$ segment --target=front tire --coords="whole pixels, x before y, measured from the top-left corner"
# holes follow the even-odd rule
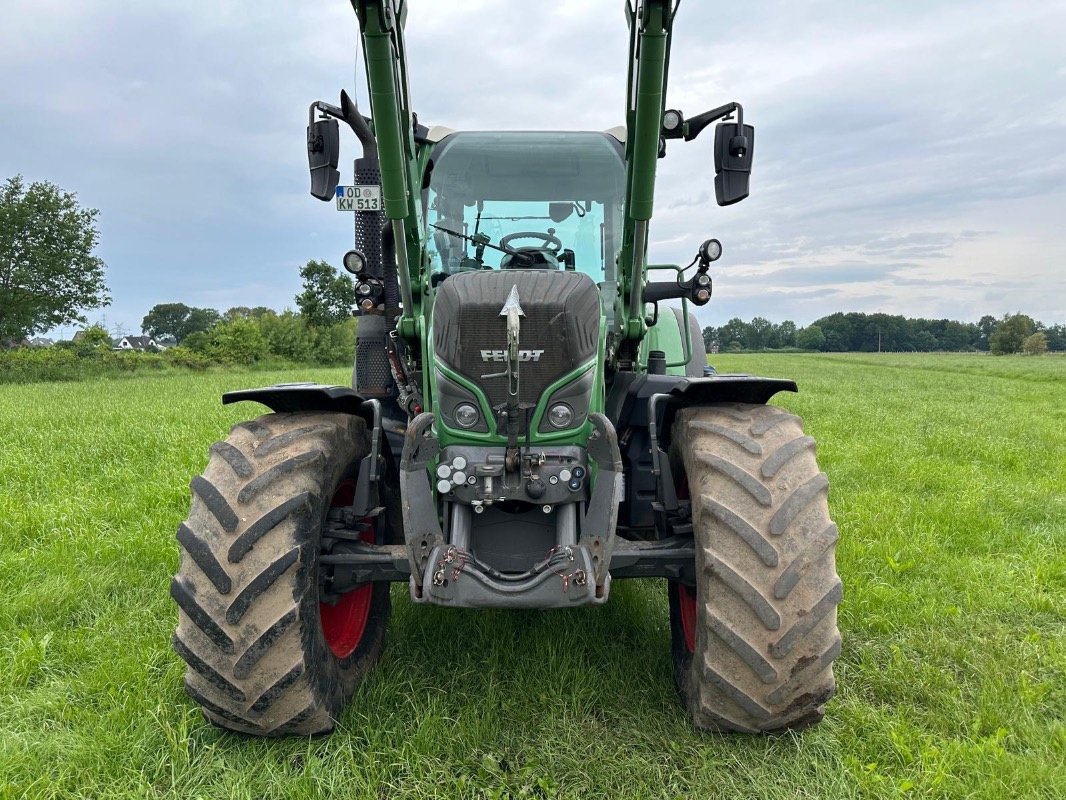
[[[696,587],[669,583],[674,673],[679,692],[696,727],[726,732],[759,733],[803,728],[820,721],[835,687],[832,666],[842,644],[835,619],[842,588],[835,567],[836,527],[829,518],[826,477],[816,466],[813,439],[803,435],[801,419],[777,407],[739,404],[686,409],[677,414],[671,451],[674,473],[691,498],[697,573]]]
[[[173,646],[188,665],[184,686],[211,723],[232,730],[255,735],[315,734],[328,732],[366,673],[380,657],[390,608],[388,583],[375,583],[354,589],[332,605],[320,604],[319,559],[322,533],[330,506],[350,504],[359,462],[369,449],[364,420],[347,414],[278,413],[234,426],[228,439],[214,445],[204,474],[193,479],[191,515],[177,530],[183,556],[170,591],[180,610]],[[382,541],[388,533],[371,523],[364,537]]]

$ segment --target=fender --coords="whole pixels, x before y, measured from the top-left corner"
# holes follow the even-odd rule
[[[344,413],[364,418],[370,433],[370,452],[362,460],[358,474],[353,505],[357,516],[375,516],[381,511],[379,482],[386,467],[381,452],[382,427],[381,404],[376,400],[367,400],[349,387],[323,385],[311,383],[289,383],[254,389],[239,390],[223,393],[222,404],[250,401],[261,403],[275,412],[310,412]]]
[[[662,433],[668,445],[670,427],[677,410],[688,407],[724,403],[766,404],[776,393],[784,391],[798,393],[798,387],[794,380],[761,377],[744,374],[726,374],[699,378],[683,378],[676,382],[662,401],[665,407],[662,422]]]
[[[672,424],[678,411],[684,408],[724,403],[765,404],[780,391],[798,392],[798,387],[793,380],[761,377],[744,374],[728,374],[699,378],[656,374],[619,373],[615,377],[606,402],[606,414],[618,430],[624,460],[628,462],[624,501],[620,510],[620,524],[633,529],[649,529],[656,525],[655,504],[674,505],[673,486],[664,485],[670,482],[668,458]]]
[[[619,431],[632,427],[647,427],[652,420],[650,416],[650,400],[657,395],[661,395],[656,405],[660,412],[655,419],[661,436],[668,443],[669,429],[677,410],[688,407],[721,403],[765,404],[780,391],[798,392],[797,384],[790,379],[768,378],[742,374],[722,374],[701,378],[633,373],[629,375],[617,374],[606,402],[606,414]]]
[[[369,426],[374,424],[374,411],[365,398],[349,387],[323,385],[311,383],[287,383],[266,387],[232,391],[222,394],[222,404],[229,404],[245,401],[259,402],[276,412],[318,411],[350,414],[364,418]]]

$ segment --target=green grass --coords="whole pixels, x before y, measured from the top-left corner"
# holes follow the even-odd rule
[[[799,735],[763,738],[710,736],[691,730],[672,691],[665,593],[659,582],[619,583],[603,608],[553,612],[477,612],[414,607],[398,585],[385,656],[330,738],[260,742],[225,734],[206,724],[182,690],[182,665],[169,647],[176,612],[168,597],[168,578],[177,566],[176,525],[187,513],[189,479],[204,467],[208,445],[256,409],[219,405],[221,390],[284,380],[347,381],[345,370],[137,377],[121,381],[0,387],[0,797],[359,798],[442,797],[1066,797],[1066,359],[873,355],[714,355],[718,369],[796,377],[803,392],[775,400],[804,416],[832,482],[830,503],[841,532],[837,563],[846,587],[840,617],[845,646],[837,667],[839,690],[822,725]]]

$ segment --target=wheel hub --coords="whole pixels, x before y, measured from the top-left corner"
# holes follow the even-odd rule
[[[367,583],[342,594],[335,603],[320,602],[319,607],[320,622],[326,643],[337,658],[347,658],[357,649],[365,633],[372,603],[373,583]],[[355,481],[345,481],[338,487],[330,504],[331,508],[351,506],[354,500]],[[363,542],[374,543],[377,536],[373,518],[366,518],[360,521],[367,526],[359,537]]]

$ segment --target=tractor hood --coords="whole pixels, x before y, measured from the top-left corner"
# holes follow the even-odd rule
[[[508,401],[508,317],[503,308],[516,297],[522,313],[519,317],[519,403],[532,411],[548,388],[596,359],[600,330],[600,296],[595,282],[583,273],[551,270],[509,269],[498,271],[469,272],[451,276],[439,286],[433,309],[433,337],[436,360],[484,392],[490,408],[483,410],[487,417]],[[587,412],[587,398],[573,398],[576,425],[582,423]]]

